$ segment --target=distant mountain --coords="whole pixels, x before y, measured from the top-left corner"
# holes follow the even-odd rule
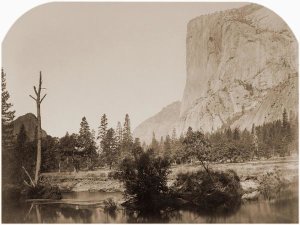
[[[181,103],[178,101],[169,105],[164,108],[158,113],[152,117],[148,119],[142,123],[134,130],[134,134],[132,134],[136,137],[139,137],[144,141],[147,143],[150,143],[152,139],[153,132],[155,132],[156,139],[160,140],[160,136],[164,136],[167,134],[171,135],[172,130],[175,128],[176,124],[179,119]]]
[[[196,130],[200,130],[204,132],[212,132],[224,127],[235,127],[251,129],[252,124],[258,125],[280,119],[284,108],[298,115],[298,44],[296,39],[289,27],[279,16],[272,11],[260,5],[251,4],[240,8],[223,11],[201,16],[193,19],[187,24],[186,49],[186,63],[187,75],[185,88],[181,103],[179,115],[176,107],[173,112],[168,111],[169,115],[176,114],[177,120],[173,117],[155,118],[162,123],[152,123],[150,119],[138,126],[134,134],[142,140],[149,140],[153,131],[161,136],[168,134],[175,126],[178,134],[186,131],[189,126]],[[168,124],[168,130],[164,124]]]
[[[33,141],[35,137],[35,133],[37,128],[38,123],[37,118],[34,114],[30,113],[28,113],[24,115],[19,117],[13,121],[13,126],[14,128],[13,133],[16,138],[18,134],[22,125],[23,124],[24,124],[27,136],[30,141]],[[42,131],[42,137],[46,137],[47,135],[47,134],[43,129]]]

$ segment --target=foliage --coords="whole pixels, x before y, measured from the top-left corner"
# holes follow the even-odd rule
[[[42,139],[42,159],[41,170],[42,172],[57,171],[59,166],[60,155],[59,153],[58,146],[59,142],[58,138],[54,138],[48,135],[46,137]]]
[[[81,122],[80,124],[80,128],[78,138],[78,144],[81,152],[82,151],[83,152],[85,159],[86,165],[89,170],[93,169],[96,163],[97,155],[96,148],[96,144],[93,136],[90,130],[90,129],[89,125],[86,119],[86,117],[83,117]]]
[[[18,156],[14,144],[13,129],[13,125],[12,123],[15,116],[15,111],[11,109],[13,105],[9,102],[10,98],[10,95],[6,87],[6,75],[4,72],[3,68],[1,69],[2,99],[2,112],[1,116],[2,136],[2,182],[7,183],[18,183],[18,179],[16,179],[16,174],[19,174],[20,172]]]
[[[37,185],[33,187],[30,187],[26,186],[26,187],[22,192],[26,199],[49,199],[58,200],[62,199],[62,197],[61,192],[59,188],[55,186],[47,186]]]
[[[170,159],[171,157],[171,153],[172,155],[171,150],[171,140],[169,135],[167,135],[165,140],[164,142],[163,149],[164,157],[168,158]]]
[[[108,200],[104,200],[104,211],[110,213],[114,213],[117,209],[117,203],[111,198],[106,199]]]
[[[152,141],[150,147],[150,148],[156,152],[158,155],[159,151],[159,143],[156,138],[154,131],[152,134]]]
[[[121,162],[120,168],[119,179],[124,183],[125,189],[125,193],[128,198],[133,198],[139,202],[144,202],[142,201],[150,202],[162,195],[168,192],[167,183],[167,176],[169,173],[169,169],[170,165],[168,160],[160,157],[156,157],[153,150],[151,149],[145,152],[141,151],[136,153],[134,158],[126,158]]]
[[[263,195],[265,199],[273,199],[277,197],[280,193],[282,191],[288,186],[288,183],[283,177],[279,170],[274,170],[276,171],[267,172],[263,175],[260,181],[259,192]]]
[[[65,136],[59,139],[58,148],[59,159],[58,166],[59,171],[63,170],[67,170],[72,171],[75,169],[77,171],[80,169],[79,160],[82,156],[78,154],[76,153],[78,153],[77,149],[79,148],[78,140],[78,136],[77,134],[73,134],[69,135],[68,131]]]
[[[123,159],[129,156],[130,156],[133,143],[133,139],[131,131],[130,119],[128,114],[126,114],[124,124],[122,130],[122,136],[121,151],[120,149],[121,157],[119,158]]]
[[[120,123],[118,120],[116,131],[116,142],[119,148],[121,147],[123,138],[122,129],[121,121]]]
[[[119,148],[117,144],[114,130],[111,128],[110,128],[102,141],[102,153],[101,153],[104,158],[105,161],[110,167],[111,168],[113,164],[117,161],[119,153]]]
[[[125,144],[125,145],[129,143],[132,143],[133,139],[132,136],[130,123],[130,119],[128,114],[126,114],[125,117],[124,125],[122,130],[123,134],[122,133],[123,139],[123,144]]]
[[[104,143],[103,143],[107,133],[107,129],[108,121],[106,114],[103,114],[101,118],[100,126],[98,128],[98,134],[97,139],[100,140],[100,149],[103,150],[104,146],[103,148]]]
[[[210,171],[210,175],[202,170],[197,172],[191,173],[184,173],[178,174],[177,178],[172,188],[178,193],[180,197],[187,200],[192,202],[196,205],[201,209],[210,211],[219,212],[229,211],[235,207],[239,207],[241,200],[242,189],[240,184],[240,180],[236,173],[232,169],[224,172],[220,171]]]
[[[193,157],[197,158],[200,162],[203,168],[209,173],[208,169],[208,165],[207,162],[212,160],[211,159],[211,147],[209,142],[207,138],[199,131],[195,131],[194,133],[191,127],[189,127],[186,136],[183,141],[183,142],[185,149],[185,154],[189,157]]]

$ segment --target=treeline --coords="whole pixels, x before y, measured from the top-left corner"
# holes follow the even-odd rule
[[[141,145],[137,138],[133,141],[130,125],[130,119],[128,114],[126,114],[123,126],[118,122],[116,129],[108,128],[108,120],[105,113],[101,118],[97,136],[96,135],[94,130],[91,130],[87,121],[86,117],[83,117],[80,125],[80,129],[78,133],[69,134],[68,132],[61,138],[55,138],[48,135],[48,136],[42,139],[42,172],[57,171],[67,171],[92,170],[96,167],[107,166],[111,167],[117,165],[122,159],[131,155],[134,148]],[[16,142],[16,152],[18,152],[18,157],[22,166],[33,173],[35,167],[36,145],[36,141],[29,141],[24,125],[22,125],[18,134]]]
[[[251,131],[245,129],[241,131],[239,128],[231,129],[230,127],[226,129],[210,134],[203,135],[209,144],[209,149],[207,159],[213,162],[242,162],[251,160],[268,158],[277,156],[281,157],[290,155],[292,151],[297,151],[298,141],[298,116],[292,112],[290,112],[290,119],[288,117],[286,109],[283,109],[282,119],[271,122],[258,126],[253,125]],[[175,128],[173,131],[171,137],[168,134],[165,138],[161,137],[160,141],[157,140],[154,133],[151,144],[143,148],[151,148],[155,150],[157,154],[168,157],[173,163],[184,163],[193,161],[195,157],[186,154],[187,149],[183,142],[187,136],[188,132],[193,132],[190,127],[187,132],[179,137],[177,137]]]

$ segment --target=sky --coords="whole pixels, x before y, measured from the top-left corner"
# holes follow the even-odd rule
[[[17,117],[30,112],[36,114],[35,102],[28,96],[34,94],[33,85],[37,85],[38,81],[39,71],[42,71],[44,91],[47,95],[42,104],[42,128],[50,135],[60,137],[67,133],[78,132],[82,117],[86,116],[91,128],[96,130],[100,123],[101,114],[106,113],[108,117],[109,126],[115,128],[119,120],[123,123],[126,112],[130,116],[132,130],[142,122],[157,113],[164,107],[182,98],[186,78],[185,55],[186,31],[188,21],[200,15],[242,6],[247,3],[68,3],[49,3],[34,8],[19,18],[12,26],[2,43],[2,65],[7,76],[7,86]]]

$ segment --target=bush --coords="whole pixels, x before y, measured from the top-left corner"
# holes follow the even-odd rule
[[[208,173],[205,171],[200,171],[192,173],[178,174],[176,182],[174,183],[173,190],[179,194],[183,199],[193,202],[200,209],[217,212],[224,212],[233,210],[235,208],[239,207],[241,201],[242,189],[240,184],[240,180],[236,173],[232,170],[229,170],[225,172],[217,171],[211,171]]]
[[[26,187],[22,192],[23,196],[28,199],[49,199],[58,200],[62,199],[62,197],[61,192],[59,188],[55,186],[46,186],[38,185],[34,187]]]
[[[259,190],[265,199],[273,199],[279,196],[279,195],[289,184],[287,183],[289,182],[284,179],[282,174],[277,170],[274,171],[265,173],[261,178]]]
[[[160,198],[160,196],[166,194],[168,190],[167,185],[167,176],[169,173],[169,169],[170,165],[168,160],[160,157],[155,157],[154,150],[147,150],[149,151],[139,153],[133,158],[125,158],[122,162],[120,166],[120,171],[118,177],[124,184],[125,188],[125,194],[127,198],[131,198],[139,202],[146,202],[146,204]]]
[[[113,213],[115,212],[117,208],[117,204],[112,198],[108,198],[108,199],[104,201],[104,211],[109,213]]]

